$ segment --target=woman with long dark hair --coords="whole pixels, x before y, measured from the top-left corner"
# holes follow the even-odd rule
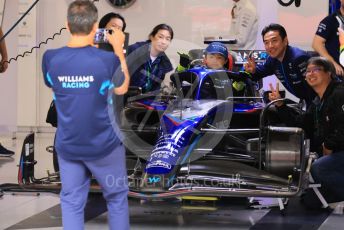
[[[98,27],[101,29],[106,29],[110,30],[114,28],[121,30],[124,32],[126,28],[126,22],[123,16],[117,13],[111,12],[103,16],[99,22]],[[113,52],[113,48],[110,44],[106,43],[101,43],[97,45],[99,48],[104,50]]]
[[[173,38],[174,34],[172,29],[169,25],[165,24],[160,24],[155,26],[149,35],[149,40],[142,42],[138,42],[128,47],[127,58],[130,75],[131,77],[130,86],[134,86],[142,88],[142,92],[160,91],[161,82],[164,80],[166,73],[167,73],[173,70],[172,64],[167,56],[166,57],[165,51],[169,46]]]

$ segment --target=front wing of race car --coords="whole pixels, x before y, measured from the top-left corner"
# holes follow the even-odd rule
[[[132,155],[128,159],[130,196],[148,199],[186,195],[219,196],[254,196],[285,197],[297,195],[302,189],[305,176],[305,167],[307,162],[308,152],[307,142],[304,137],[303,129],[298,128],[276,127],[267,127],[262,130],[258,128],[229,128],[225,129],[209,128],[211,122],[215,120],[214,115],[219,111],[224,111],[224,107],[228,107],[228,102],[220,101],[198,101],[197,107],[188,106],[186,111],[181,111],[174,110],[162,116],[161,123],[154,147],[150,149],[150,154],[144,157]],[[209,137],[213,141],[218,141],[216,145],[209,144]],[[245,113],[253,112],[246,109]],[[233,118],[240,115],[236,113]],[[220,139],[215,137],[220,135]],[[239,112],[243,115],[243,111]]]

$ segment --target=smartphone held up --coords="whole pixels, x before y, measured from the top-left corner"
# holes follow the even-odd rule
[[[108,38],[109,33],[111,35],[113,31],[111,29],[99,28],[101,29],[97,29],[94,39],[94,43],[97,44],[105,43],[109,43]]]

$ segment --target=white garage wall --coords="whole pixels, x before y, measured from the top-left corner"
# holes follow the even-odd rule
[[[226,37],[229,31],[230,11],[233,4],[233,0],[138,0],[129,9],[115,9],[105,0],[100,0],[96,3],[100,16],[112,11],[118,12],[126,18],[127,24],[127,30],[130,34],[130,43],[145,40],[153,27],[162,22],[169,24],[174,28],[175,38],[167,52],[174,64],[178,63],[177,51],[187,51],[194,48],[203,48],[203,36],[219,36]],[[67,31],[63,31],[61,36],[57,36],[54,40],[50,41],[35,53],[16,63],[11,64],[9,71],[0,78],[0,108],[6,108],[6,112],[0,116],[0,131],[2,125],[6,131],[9,126],[30,127],[49,127],[45,122],[45,117],[52,98],[50,90],[44,86],[40,66],[42,55],[47,48],[56,48],[66,44],[69,36]],[[304,48],[309,49],[315,29],[320,19],[326,15],[328,7],[327,1],[321,0],[303,0],[300,9],[293,6],[286,8],[279,5],[276,0],[266,0],[262,1],[251,0],[257,7],[260,17],[259,31],[267,24],[273,22],[281,22],[286,28],[289,35],[290,43]],[[73,0],[40,0],[30,17],[26,19],[27,24],[16,29],[7,40],[11,58],[22,49],[28,48],[34,44],[44,40],[60,30],[65,24],[67,6]],[[5,19],[4,32],[20,17],[14,12],[18,12],[19,3],[22,11],[25,4],[29,5],[35,0],[6,1],[9,6]],[[260,35],[258,35],[257,49],[263,49]],[[24,40],[23,34],[27,35]],[[18,33],[22,36],[18,38]]]
[[[39,104],[36,103],[40,92],[36,90],[38,85],[37,62],[37,50],[33,50],[33,53],[25,54],[25,58],[19,58],[17,63],[18,67],[17,82],[17,124],[21,126],[35,126],[38,118],[36,112]],[[16,29],[18,33],[17,46],[18,54],[23,54],[24,52],[29,50],[37,44],[37,26],[36,22],[38,9],[35,7],[30,12],[20,23]],[[28,9],[35,0],[20,0],[18,7],[19,16],[22,16]]]

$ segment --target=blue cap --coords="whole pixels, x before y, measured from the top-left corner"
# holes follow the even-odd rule
[[[228,51],[227,47],[223,44],[219,42],[213,42],[208,45],[208,46],[205,50],[205,54],[219,54],[225,57],[226,60],[228,57]]]

